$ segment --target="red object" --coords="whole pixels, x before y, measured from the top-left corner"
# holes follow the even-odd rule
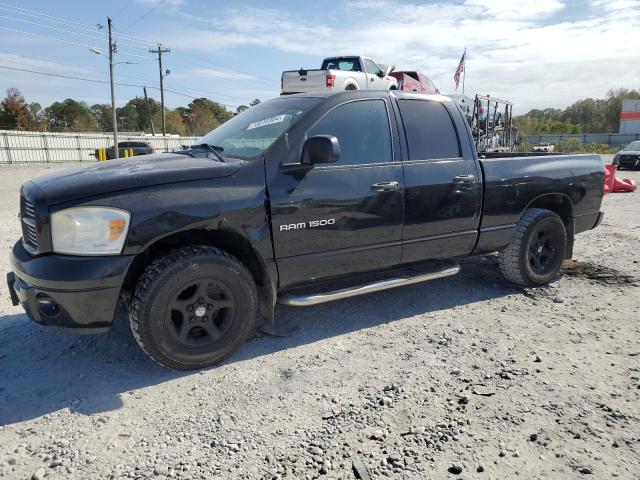
[[[624,179],[622,180],[614,177],[613,192],[632,192],[636,190],[637,186],[635,180],[631,179]]]
[[[326,86],[327,88],[331,88],[334,87],[335,80],[335,76],[333,75],[327,75],[326,78]]]
[[[604,193],[605,195],[613,191],[613,186],[615,179],[615,174],[617,169],[617,165],[605,165],[605,174]]]
[[[395,71],[388,74],[398,80],[398,90],[419,92],[424,93],[438,93],[432,82],[422,73],[415,71]]]
[[[640,120],[640,111],[636,112],[637,111],[626,111],[628,112],[622,111],[621,114],[620,119],[623,120]]]
[[[616,178],[615,174],[617,170],[617,165],[605,165],[605,175],[604,194],[610,193],[631,192],[635,191],[638,187],[634,179],[620,179]]]

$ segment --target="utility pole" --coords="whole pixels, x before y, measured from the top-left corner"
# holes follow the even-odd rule
[[[116,50],[116,45],[113,44],[112,37],[112,22],[110,17],[108,17],[108,30],[109,52],[110,87],[111,89],[112,118],[113,127],[114,149],[114,157],[115,159],[119,158],[118,138],[117,127],[117,120],[115,96],[114,85],[114,70],[113,55]]]
[[[152,133],[152,135],[155,135],[155,130],[153,122],[152,116],[149,105],[146,86],[144,87],[143,88],[145,101],[147,114],[148,115],[148,119]]]
[[[171,49],[163,49],[161,44],[158,42],[156,50],[150,49],[149,52],[158,54],[159,69],[160,81],[161,103],[162,115],[162,130],[163,136],[166,136],[165,113],[164,98],[163,79],[165,75],[165,72],[163,72],[162,61],[162,53],[169,53]]]

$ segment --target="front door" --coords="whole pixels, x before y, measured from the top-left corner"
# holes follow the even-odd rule
[[[398,103],[404,126],[408,153],[403,162],[405,182],[405,213],[403,243],[403,263],[468,255],[476,244],[481,211],[482,191],[481,175],[469,143],[463,144],[460,139],[469,138],[463,118],[457,111],[449,110],[442,101],[418,99],[400,99]]]
[[[374,62],[370,59],[366,58],[364,60],[366,70],[367,84],[367,88],[375,90],[386,90],[385,80],[379,76],[382,72],[379,66]]]
[[[307,132],[307,137],[315,135],[334,135],[339,141],[341,154],[337,163],[317,165],[303,174],[278,173],[268,187],[270,195],[274,248],[279,270],[280,288],[284,288],[310,280],[386,268],[400,263],[403,209],[402,167],[400,162],[394,162],[392,133],[390,128],[388,99],[366,99],[351,101],[338,105],[323,116]]]

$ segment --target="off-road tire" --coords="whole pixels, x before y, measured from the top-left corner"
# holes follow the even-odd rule
[[[169,368],[183,370],[202,368],[222,361],[236,351],[245,341],[255,326],[257,313],[257,289],[252,275],[238,259],[218,249],[207,246],[187,246],[173,251],[155,260],[147,267],[137,283],[129,311],[129,319],[132,333],[141,349],[158,364]],[[189,303],[190,299],[185,300],[180,298],[189,288],[190,281],[195,285],[194,302],[205,300],[202,304],[206,311],[211,306],[211,316],[182,318],[179,311],[176,315],[174,306]],[[203,327],[207,317],[207,328],[211,328],[224,316],[224,333],[210,335]],[[186,336],[177,333],[183,323],[193,319],[194,325],[184,323],[189,330]],[[220,300],[209,296],[212,288],[223,293]],[[215,308],[214,302],[229,303],[228,307]],[[193,342],[190,346],[180,342]]]
[[[546,285],[557,277],[564,258],[567,246],[567,235],[566,228],[561,218],[555,213],[545,209],[537,208],[526,209],[518,223],[510,244],[499,255],[499,265],[502,275],[511,282],[528,287],[532,287]],[[548,232],[551,237],[549,244],[553,251],[553,255],[547,255],[549,261],[543,269],[535,267],[540,264],[540,260],[531,259],[532,251],[537,250],[531,248],[538,240],[540,232]],[[544,246],[543,251],[548,250]]]

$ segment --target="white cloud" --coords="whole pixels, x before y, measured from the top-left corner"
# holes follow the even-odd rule
[[[247,7],[216,10],[215,21],[193,22],[186,30],[182,24],[168,33],[174,46],[208,52],[227,51],[235,47],[250,46],[268,47],[287,53],[306,54],[317,58],[317,64],[323,56],[339,54],[367,54],[383,63],[395,63],[398,69],[419,69],[439,83],[445,92],[453,89],[453,75],[463,49],[467,46],[467,90],[504,96],[513,100],[518,110],[535,106],[564,106],[584,96],[603,96],[609,88],[638,87],[637,70],[634,76],[628,66],[640,64],[640,55],[635,48],[640,42],[640,0],[592,0],[570,4],[559,0],[516,1],[504,0],[467,0],[461,3],[412,4],[396,0],[346,2],[342,8],[319,16],[305,17],[283,9]],[[282,63],[281,70],[299,66]],[[337,19],[349,19],[346,25]]]
[[[209,78],[224,79],[236,80],[241,79],[252,79],[256,77],[245,73],[239,72],[231,69],[215,68],[217,69],[209,68],[198,68],[191,71],[192,74],[197,76]]]
[[[95,76],[95,70],[92,70],[61,63],[46,61],[20,55],[2,52],[0,52],[0,64],[5,64],[11,67],[27,69],[48,70],[53,70],[55,71],[50,73],[75,74],[91,74]]]

